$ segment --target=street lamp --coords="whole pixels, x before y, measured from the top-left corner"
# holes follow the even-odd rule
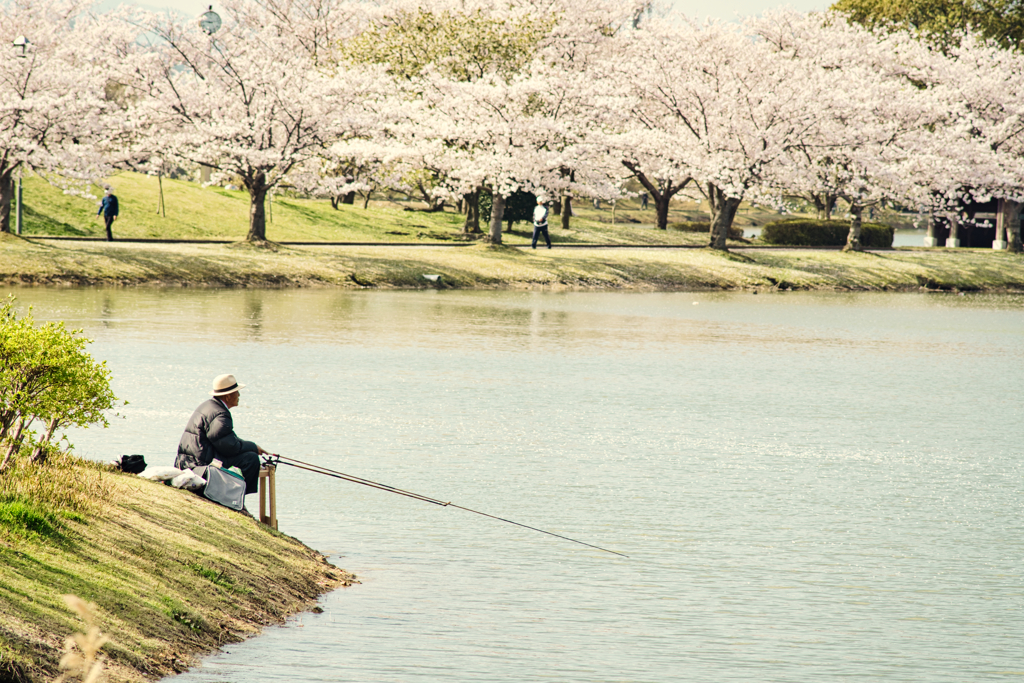
[[[14,47],[16,57],[24,58],[27,56],[26,52],[31,42],[24,36],[19,36],[13,40],[13,49]]]
[[[16,195],[16,234],[21,236],[22,230],[23,217],[22,184],[22,175],[20,171],[19,174]],[[24,36],[18,36],[12,43],[17,58],[26,58],[27,49],[31,42]]]
[[[211,35],[221,28],[222,22],[220,16],[212,10],[212,5],[210,5],[207,12],[203,13],[198,19],[199,26],[207,35]]]

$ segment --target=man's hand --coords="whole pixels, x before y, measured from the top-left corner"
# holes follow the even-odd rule
[[[261,455],[273,455],[261,447],[257,445],[258,454]]]

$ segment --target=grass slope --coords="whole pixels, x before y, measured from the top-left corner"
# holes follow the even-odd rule
[[[101,650],[109,659],[107,681],[141,681],[183,671],[198,654],[254,634],[264,625],[281,621],[290,614],[313,608],[317,596],[339,585],[349,585],[355,578],[326,563],[323,557],[296,540],[192,494],[67,457],[42,469],[25,465],[0,477],[0,681],[33,681],[54,680],[67,636],[84,630],[83,623],[67,607],[60,596],[71,593],[98,605],[98,627],[112,640]]]

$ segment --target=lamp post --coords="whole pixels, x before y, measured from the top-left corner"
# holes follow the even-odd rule
[[[207,35],[211,35],[221,28],[222,22],[220,16],[212,10],[212,5],[210,5],[207,12],[203,13],[198,19],[199,26]]]
[[[20,171],[19,173],[16,195],[16,234],[20,236],[22,234],[23,218],[22,178]]]
[[[27,49],[31,43],[25,36],[19,36],[13,40],[13,46],[15,50],[15,54],[17,57],[24,58],[27,56]]]
[[[213,45],[212,35],[221,28],[222,24],[221,18],[213,9],[212,5],[209,5],[207,11],[198,17],[199,28],[210,37],[211,49]],[[210,179],[210,166],[200,164],[200,183],[208,183]]]
[[[19,170],[16,195],[16,235],[22,235],[23,215],[22,174]],[[23,59],[27,57],[27,50],[31,43],[25,36],[19,36],[13,40],[12,44],[16,57]]]

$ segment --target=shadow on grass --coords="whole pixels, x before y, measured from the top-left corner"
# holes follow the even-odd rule
[[[323,217],[323,213],[307,207],[282,199],[278,199],[274,203],[280,210],[285,209],[302,217],[316,224],[322,223]],[[337,216],[341,218],[345,215],[338,211]]]
[[[44,509],[30,501],[14,498],[0,499],[0,528],[7,534],[29,540],[40,540],[46,543],[56,545],[69,545],[69,540],[65,532],[65,526],[59,514]]]
[[[23,212],[25,231],[24,236],[31,236],[32,234],[58,236],[89,236],[94,233],[58,220],[48,215],[36,211],[30,205],[24,204]]]
[[[553,227],[549,227],[549,235],[553,245],[562,244],[582,244],[593,243],[593,240],[586,240],[574,235],[567,235],[559,228]],[[509,235],[523,238],[532,242],[532,238],[533,232],[532,227],[523,227],[503,230],[503,236]],[[544,244],[543,236],[539,236],[538,241],[539,244]]]

